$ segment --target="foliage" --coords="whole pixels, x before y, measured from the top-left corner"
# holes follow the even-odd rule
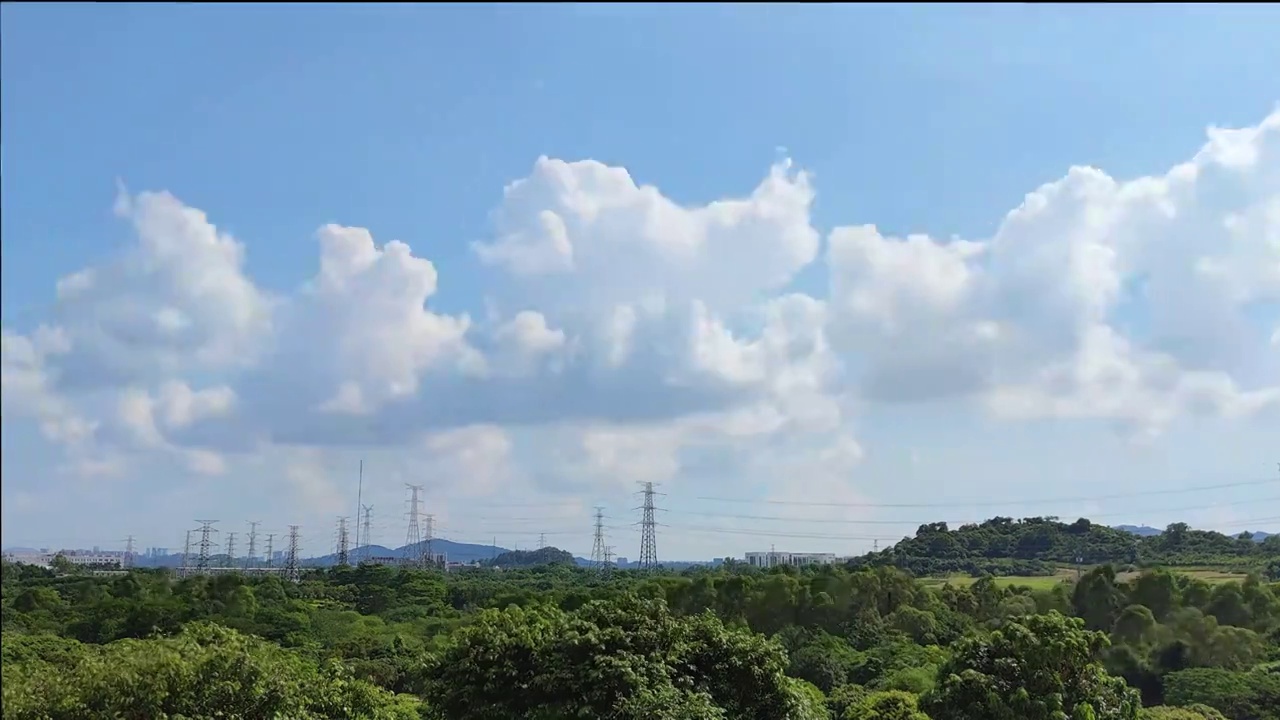
[[[1166,696],[1168,704],[1182,706],[1200,704],[1215,708],[1233,720],[1277,720],[1280,716],[1280,674],[1258,670],[1244,672],[1227,670],[1219,668],[1193,668],[1172,673],[1165,678]]]
[[[323,717],[568,718],[772,719],[1025,720],[1103,718],[1277,720],[1276,668],[1280,667],[1280,585],[1261,579],[1270,558],[1249,556],[1260,572],[1242,581],[1213,583],[1162,567],[1135,574],[1103,565],[1063,581],[1014,586],[986,576],[965,584],[929,584],[878,559],[848,567],[754,569],[740,564],[678,571],[596,573],[564,563],[441,571],[372,565],[307,570],[299,583],[233,573],[181,579],[166,571],[134,571],[120,575],[64,574],[6,563],[0,565],[5,717],[98,717],[96,707],[120,717]],[[1062,527],[1025,522],[986,535],[1063,532]],[[1111,531],[1076,524],[1068,532],[1105,540]],[[1201,543],[1189,530],[1179,546],[1192,555]],[[924,534],[967,537],[934,527]],[[136,699],[119,695],[121,688],[138,688]],[[1147,707],[1137,716],[1136,694]]]
[[[417,717],[415,701],[397,698],[370,684],[353,679],[340,662],[319,666],[273,645],[215,625],[192,624],[174,638],[120,641],[103,646],[51,644],[45,637],[2,636],[5,653],[2,682],[4,717],[8,720],[102,717],[149,718],[259,717],[322,718],[345,717],[373,720],[406,720]]]
[[[1162,534],[1143,537],[1081,519],[1068,524],[1052,518],[1036,517],[1019,520],[999,516],[979,524],[968,524],[951,531],[945,522],[920,525],[914,537],[904,539],[893,546],[853,561],[853,567],[892,565],[919,575],[946,575],[960,573],[975,575],[1050,575],[1059,564],[1109,564],[1142,566],[1214,564],[1263,568],[1280,554],[1280,541],[1273,536],[1260,543],[1211,531],[1192,530],[1182,523],[1171,524]]]
[[[1109,676],[1097,659],[1109,643],[1104,634],[1084,630],[1084,621],[1054,612],[1046,615],[1029,615],[984,637],[970,637],[958,643],[950,661],[942,668],[942,681],[936,689],[925,696],[921,705],[933,720],[965,720],[976,717],[1030,720],[1050,720],[1070,717],[1103,720],[1134,720],[1141,703],[1137,693],[1126,686],[1123,680]]]
[[[572,553],[549,546],[530,551],[516,550],[503,552],[492,559],[484,562],[487,565],[506,568],[511,567],[523,568],[557,564],[573,566],[577,563]]]
[[[570,614],[553,607],[486,611],[458,634],[428,669],[426,695],[431,706],[449,720],[549,717],[650,718],[655,706],[646,700],[640,708],[632,699],[661,697],[670,705],[661,712],[691,717],[708,712],[731,718],[753,719],[801,717],[804,702],[784,673],[786,657],[779,645],[747,632],[728,630],[710,613],[680,618],[672,616],[662,601],[625,598],[615,603],[593,602]],[[503,692],[518,687],[522,692]]]

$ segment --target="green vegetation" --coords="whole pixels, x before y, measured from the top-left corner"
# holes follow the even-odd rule
[[[523,568],[559,564],[574,566],[576,562],[574,556],[569,552],[552,547],[544,547],[533,551],[506,551],[498,555],[491,560],[483,562],[487,566]]]
[[[1107,564],[1031,587],[984,577],[965,583],[922,583],[901,570],[877,564],[763,571],[742,567],[649,573],[617,572],[604,576],[564,564],[517,567],[531,552],[498,570],[414,571],[373,565],[308,572],[298,584],[234,574],[178,579],[166,571],[137,571],[114,577],[64,575],[6,563],[2,572],[4,718],[423,718],[461,720],[604,718],[826,720],[1280,720],[1280,585],[1258,577],[1214,581],[1162,568],[1121,574]]]
[[[1185,523],[1172,524],[1160,535],[1143,537],[1081,519],[1067,525],[1052,518],[1028,518],[1020,520],[998,517],[979,524],[966,525],[951,531],[945,522],[920,525],[914,537],[908,538],[885,550],[857,559],[856,566],[892,566],[910,571],[917,576],[986,575],[1013,577],[1052,576],[1061,572],[1061,566],[1111,564],[1136,568],[1164,566],[1202,566],[1235,571],[1261,571],[1280,581],[1280,536],[1273,536],[1260,543],[1247,536],[1231,537],[1215,532],[1190,529]]]

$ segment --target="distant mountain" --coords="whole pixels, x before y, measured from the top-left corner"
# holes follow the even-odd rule
[[[1129,533],[1143,537],[1152,537],[1162,534],[1162,530],[1148,526],[1122,525],[1117,525],[1114,529]]]
[[[1129,533],[1143,537],[1154,537],[1162,534],[1163,530],[1148,526],[1122,525],[1117,525],[1114,529]],[[1255,542],[1261,542],[1275,534],[1261,531],[1251,532],[1252,538]]]
[[[432,542],[431,552],[446,555],[449,562],[459,562],[468,563],[480,560],[489,560],[510,550],[499,546],[456,542],[436,537]],[[378,545],[368,546],[370,557],[387,557],[401,559],[409,555],[410,545],[393,549]],[[315,567],[325,567],[334,565],[337,561],[336,552],[328,555],[304,559],[303,565]],[[355,556],[357,549],[353,548],[350,553]]]

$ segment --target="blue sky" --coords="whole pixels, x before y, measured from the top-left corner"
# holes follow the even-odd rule
[[[679,555],[739,553],[763,544],[852,551],[911,532],[915,521],[979,519],[998,512],[1114,515],[1116,521],[1164,523],[1176,518],[1241,530],[1245,521],[1280,516],[1280,484],[1094,503],[1035,502],[1265,479],[1274,474],[1280,330],[1279,56],[1268,6],[3,6],[1,293],[6,331],[3,544],[116,544],[126,533],[149,545],[177,546],[190,517],[303,525],[323,551],[336,515],[354,513],[353,468],[366,462],[381,520],[375,541],[402,536],[402,482],[425,482],[445,536],[458,539],[564,531],[563,545],[590,551],[589,506],[603,502],[617,513],[617,545],[636,545],[626,492],[637,479],[663,482],[672,511],[660,547]],[[316,292],[322,247],[316,230],[329,222],[407,243],[421,264],[384,253],[381,271]],[[676,511],[731,514],[703,496],[858,504],[785,509],[793,519],[688,533]],[[531,274],[502,239],[546,240],[548,212],[565,219],[573,269]],[[201,242],[183,208],[196,208],[243,246],[243,264],[183,244]],[[1167,174],[1206,145],[1206,127],[1262,128],[1203,154],[1194,180]],[[616,339],[618,317],[640,329],[620,366],[599,348]],[[94,267],[89,294],[60,299],[58,279]],[[515,520],[530,511],[495,506],[563,502],[563,519]],[[892,509],[919,499],[973,503],[955,519],[944,508]],[[1047,182],[1046,211],[1006,220]],[[158,334],[156,317],[180,317],[182,338]],[[318,410],[341,386],[363,401]],[[664,200],[614,184],[614,167]],[[733,334],[729,344],[699,341],[698,327]],[[725,199],[759,200],[698,215],[695,209]],[[820,512],[832,537],[802,537]],[[700,248],[682,256],[663,242],[678,237]],[[334,249],[361,246],[352,233],[331,236]],[[1119,299],[1108,287],[1150,289]]]

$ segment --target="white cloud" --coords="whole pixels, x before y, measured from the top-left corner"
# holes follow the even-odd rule
[[[212,225],[203,212],[185,205],[168,193],[142,193],[133,198],[122,194],[117,203],[116,212],[131,223],[137,241],[112,263],[76,272],[58,282],[56,316],[57,325],[71,338],[72,348],[62,360],[64,370],[59,381],[71,387],[92,388],[175,377],[197,371],[222,371],[252,363],[271,332],[271,301],[243,272],[244,246]]]
[[[1276,112],[1253,131],[1212,132],[1210,142],[1193,160],[1162,175],[1120,182],[1093,168],[1074,168],[1062,179],[1039,188],[1007,216],[993,237],[976,242],[886,238],[870,227],[837,228],[832,234],[829,256],[835,336],[841,353],[863,367],[862,382],[866,396],[890,400],[920,400],[956,395],[983,396],[994,413],[1016,418],[1056,416],[1115,419],[1144,432],[1155,432],[1184,413],[1242,415],[1274,404],[1280,389],[1280,362],[1244,373],[1266,354],[1266,332],[1246,310],[1280,300],[1280,114]]]
[[[315,512],[337,512],[350,503],[324,465],[325,453],[374,447],[406,449],[438,488],[474,497],[547,491],[585,501],[648,481],[725,488],[744,481],[761,498],[801,493],[839,503],[866,496],[856,482],[866,450],[855,431],[861,414],[909,403],[953,404],[1009,422],[1049,418],[1105,421],[1136,437],[1153,437],[1187,417],[1245,420],[1280,405],[1280,351],[1275,310],[1280,304],[1280,111],[1250,130],[1216,131],[1195,158],[1159,175],[1121,182],[1094,168],[1075,168],[1028,194],[988,239],[889,238],[872,225],[849,224],[830,231],[824,257],[810,214],[816,187],[808,175],[780,162],[749,196],[686,207],[604,163],[538,159],[530,176],[508,186],[496,211],[494,237],[473,245],[486,313],[440,311],[437,266],[400,240],[379,244],[367,229],[327,224],[318,230],[319,271],[291,293],[267,293],[245,274],[245,247],[168,193],[121,194],[116,209],[132,226],[136,240],[113,261],[66,276],[56,286],[57,312],[33,332],[3,331],[3,391],[5,420],[32,419],[51,440],[81,448],[71,461],[87,471],[162,455],[193,475],[220,474],[257,452],[288,453],[283,480]],[[826,289],[796,280],[813,263],[826,263]],[[418,471],[396,470],[403,483]]]

